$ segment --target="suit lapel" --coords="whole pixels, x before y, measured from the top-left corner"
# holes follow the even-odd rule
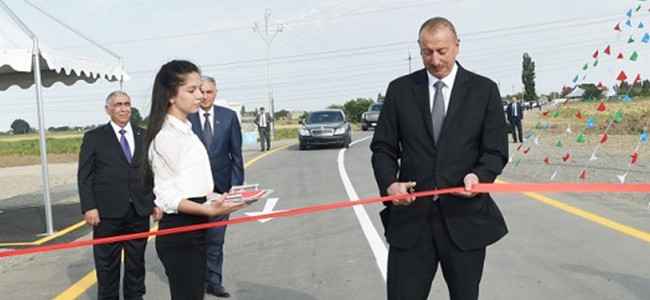
[[[135,146],[134,150],[134,154],[132,158],[132,162],[136,160],[136,159],[140,157],[140,153],[142,145],[142,141],[143,137],[142,134],[142,130],[138,127],[131,125],[134,139]]]
[[[109,123],[105,126],[104,135],[105,133],[105,138],[110,147],[114,148],[112,152],[117,153],[128,165],[128,161],[123,151],[120,143],[113,129],[109,121]]]
[[[465,70],[458,63],[458,69],[456,77],[450,98],[448,108],[445,117],[440,135],[441,139],[444,134],[448,131],[448,125],[458,113],[464,101],[466,101],[466,97],[469,87],[468,83],[469,79]]]
[[[415,84],[413,88],[414,93],[416,102],[420,110],[422,118],[423,118],[426,125],[426,129],[433,141],[434,138],[432,126],[432,120],[431,109],[429,100],[428,78],[425,69],[413,74]]]

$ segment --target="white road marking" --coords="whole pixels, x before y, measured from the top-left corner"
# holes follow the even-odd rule
[[[364,234],[368,242],[375,257],[377,265],[385,282],[386,280],[388,251],[384,244],[380,235],[372,223],[363,205],[356,205],[352,207],[358,219]],[[338,156],[337,161],[340,176],[350,201],[357,201],[359,198],[347,174],[344,164],[344,156],[346,149],[341,149]],[[353,142],[350,146],[370,138],[373,136],[370,136]]]
[[[277,211],[273,211],[273,209],[279,199],[280,198],[268,198],[263,209],[261,212],[249,212],[245,213],[246,215],[251,216],[257,216],[267,214],[285,211],[283,210]],[[261,223],[264,223],[273,219],[274,218],[263,218],[265,219],[261,219],[257,220]]]

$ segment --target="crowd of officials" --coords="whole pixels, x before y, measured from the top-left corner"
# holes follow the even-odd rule
[[[496,242],[508,232],[504,219],[490,195],[472,192],[472,184],[493,182],[505,166],[508,156],[507,128],[497,85],[487,78],[466,70],[456,60],[459,50],[460,40],[452,23],[444,18],[437,17],[425,21],[418,33],[418,44],[424,68],[394,80],[388,86],[381,115],[371,145],[373,171],[381,195],[404,195],[403,199],[387,201],[380,215],[389,247],[387,283],[387,299],[427,299],[438,265],[443,270],[451,299],[477,299],[488,245]],[[87,223],[93,227],[93,237],[98,238],[149,231],[150,217],[163,229],[227,220],[230,214],[247,205],[242,203],[226,201],[230,187],[244,183],[241,127],[234,111],[214,105],[217,94],[217,83],[213,78],[201,75],[199,68],[189,61],[174,60],[162,65],[154,80],[147,131],[131,123],[131,101],[128,94],[118,91],[108,95],[104,106],[110,122],[85,134],[79,155],[78,184],[82,212]],[[223,249],[226,226],[156,237],[156,252],[165,270],[172,299],[203,299],[206,293],[221,297],[231,296],[222,284]],[[124,299],[142,299],[145,292],[145,238],[93,246],[93,255],[98,278],[98,299],[119,299],[121,253],[124,252],[124,275],[122,281]],[[260,151],[270,150],[269,127],[274,118],[262,109],[255,120],[260,136]],[[464,185],[464,192],[430,197],[412,198],[408,193],[446,188]],[[508,110],[508,119],[514,124],[524,116],[514,98]]]

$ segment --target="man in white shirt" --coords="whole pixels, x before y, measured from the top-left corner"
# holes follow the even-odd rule
[[[260,142],[261,150],[259,151],[263,151],[266,149],[266,151],[270,150],[270,132],[271,124],[273,121],[271,114],[265,111],[264,107],[260,107],[259,112],[254,121],[254,122],[258,127],[258,131],[260,138]],[[266,140],[266,148],[264,146]]]

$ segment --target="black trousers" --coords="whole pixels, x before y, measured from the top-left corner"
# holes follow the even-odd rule
[[[92,246],[93,250],[98,286],[98,299],[119,299],[121,252],[124,251],[124,267],[123,290],[124,299],[139,299],[146,293],[145,282],[145,262],[144,258],[147,242],[146,238]],[[135,233],[145,232],[149,230],[149,216],[139,216],[131,204],[127,213],[123,218],[101,218],[99,225],[93,228],[93,238],[100,238]]]
[[[266,150],[270,150],[270,127],[266,126],[268,127],[258,127],[258,131],[260,138],[260,142],[261,150],[265,149],[264,145],[266,140]]]
[[[523,143],[523,136],[522,125],[521,120],[517,117],[512,117],[510,122],[513,139],[515,143],[519,143],[517,142]]]
[[[196,230],[187,232],[175,234],[159,236],[156,239],[156,251],[165,269],[166,274],[168,278],[171,296],[172,300],[185,299],[204,299],[204,288],[206,269],[206,230]],[[194,225],[208,222],[208,218],[204,216],[191,215],[182,213],[176,214],[164,214],[163,218],[159,221],[159,229],[166,229],[176,227]],[[188,199],[200,203],[205,202],[205,197],[200,198]]]
[[[437,201],[432,207],[427,223],[418,242],[412,247],[408,249],[400,249],[391,246],[389,249],[387,279],[388,300],[426,300],[429,294],[439,263],[450,294],[450,300],[478,300],[479,286],[482,275],[486,251],[482,248],[474,251],[462,251],[456,247],[450,237],[442,215],[439,203]]]

